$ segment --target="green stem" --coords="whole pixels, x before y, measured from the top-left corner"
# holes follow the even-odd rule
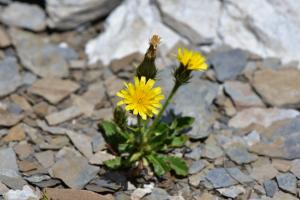
[[[137,117],[137,124],[138,122],[137,126],[138,125],[139,132],[141,135],[142,124],[142,120],[140,116],[138,114]]]
[[[171,101],[176,92],[180,85],[176,81],[171,91],[162,108],[157,116],[153,122],[149,130],[151,131],[156,128],[156,127],[164,112],[167,107]]]

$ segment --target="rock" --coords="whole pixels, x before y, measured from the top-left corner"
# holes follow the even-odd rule
[[[153,188],[151,194],[145,197],[145,200],[167,200],[169,199],[169,195],[165,190],[161,188],[155,188],[157,187]]]
[[[211,159],[215,159],[220,157],[224,155],[224,153],[222,149],[218,146],[215,144],[206,144],[203,152],[203,156],[208,158]]]
[[[3,162],[0,162],[0,170],[4,170],[3,171],[10,169],[8,170],[18,171],[18,166],[16,160],[16,155],[13,149],[11,148],[0,149],[0,160]]]
[[[44,152],[39,152],[34,154],[35,157],[38,161],[44,168],[48,168],[52,166],[54,163],[54,155],[53,151],[42,151]]]
[[[256,160],[257,158],[257,156],[248,152],[247,148],[241,144],[235,143],[237,144],[233,144],[227,148],[226,149],[225,151],[227,155],[228,155],[230,159],[238,164],[244,164],[252,162]]]
[[[102,134],[96,134],[92,139],[92,144],[93,152],[97,152],[103,150],[105,148],[106,144],[104,137],[103,138]]]
[[[299,180],[300,176],[300,160],[298,159],[294,160],[293,160],[291,164],[292,164],[290,172],[291,171]]]
[[[43,182],[41,181],[46,181],[51,179],[51,177],[47,175],[35,175],[31,176],[28,176],[24,178],[24,179],[33,184],[36,183]]]
[[[273,197],[278,190],[278,188],[277,183],[273,180],[267,180],[263,183],[266,193],[266,195],[269,197]]]
[[[245,52],[239,49],[232,49],[234,50],[229,50],[227,51],[214,53],[213,55],[209,57],[209,61],[213,66],[216,72],[216,77],[219,81],[223,81],[233,79],[238,75],[242,73],[246,65],[247,61],[247,56]]]
[[[120,60],[125,57],[135,54],[144,54],[148,44],[148,40],[152,34],[157,34],[163,38],[164,42],[160,46],[160,50],[164,57],[178,42],[183,41],[180,36],[171,29],[163,24],[161,21],[159,11],[155,5],[151,4],[149,0],[142,1],[134,0],[125,1],[109,15],[105,22],[105,31],[96,38],[87,43],[85,51],[88,56],[90,64],[100,61],[105,65],[109,64],[114,60]],[[98,48],[104,46],[108,48]],[[119,30],[123,30],[120,33]]]
[[[32,162],[27,160],[23,160],[19,162],[18,161],[18,166],[20,171],[22,172],[26,172],[34,170],[38,168],[40,166],[34,162]]]
[[[68,64],[66,58],[62,55],[59,47],[46,41],[41,37],[28,32],[15,29],[11,29],[9,33],[13,41],[14,46],[15,46],[19,57],[24,67],[28,69],[34,73],[42,77],[48,78],[53,77],[67,77],[69,74]]]
[[[152,189],[148,188],[139,188],[135,189],[132,193],[130,197],[131,199],[132,200],[138,200],[142,199],[145,195],[150,194],[152,191]]]
[[[35,191],[32,190],[30,186],[26,185],[24,185],[22,190],[10,190],[6,193],[4,195],[4,199],[9,200],[29,200],[27,199],[34,200],[38,200],[40,199],[40,195],[39,192]]]
[[[45,191],[49,199],[69,200],[79,199],[86,200],[111,200],[111,199],[103,195],[98,194],[90,191],[82,190],[71,189],[53,188],[46,188]]]
[[[51,125],[55,125],[68,121],[81,115],[82,114],[81,110],[77,107],[73,106],[70,107],[65,109],[58,112],[52,113],[50,115],[46,116],[46,119],[50,126]]]
[[[274,69],[278,69],[280,68],[282,64],[280,59],[278,58],[272,57],[268,57],[264,59],[263,60],[262,62],[258,64],[261,69],[267,69],[265,68]]]
[[[191,42],[199,44],[200,42],[205,44],[213,42],[213,39],[217,37],[216,29],[218,28],[218,19],[221,8],[221,3],[217,1],[213,1],[205,0],[200,2],[178,1],[174,2],[170,0],[165,1],[163,0],[157,0],[159,7],[162,12],[162,18],[163,22],[182,35],[188,38]],[[203,19],[205,18],[207,22],[202,23],[198,20],[192,20],[195,19]],[[210,10],[214,15],[208,12],[204,12]],[[179,9],[182,12],[178,12]],[[201,10],[201,12],[198,11]]]
[[[88,161],[83,157],[69,152],[56,161],[54,165],[50,168],[49,172],[52,177],[58,178],[62,180],[68,187],[75,189],[80,189],[84,187],[89,181],[95,177],[99,170],[99,168],[88,164]]]
[[[3,27],[1,25],[0,28],[0,48],[4,48],[7,47],[11,45],[11,41],[7,33]]]
[[[25,139],[26,137],[22,124],[19,124],[10,129],[9,133],[2,139],[2,141],[7,142],[16,141],[20,141]]]
[[[272,159],[272,164],[278,171],[283,172],[288,172],[291,168],[292,164],[291,161],[276,159]]]
[[[0,195],[2,195],[10,190],[4,185],[4,184],[0,182]]]
[[[268,69],[262,70],[255,72],[253,80],[253,85],[262,98],[269,104],[273,106],[284,107],[292,107],[299,108],[300,104],[300,91],[299,87],[300,81],[300,71],[296,69],[292,68],[286,68],[288,69],[274,70]]]
[[[68,137],[70,138],[72,142],[76,147],[85,157],[89,159],[90,158],[93,156],[93,152],[91,143],[92,139],[92,138],[88,136],[81,133],[77,133],[69,130],[67,133]]]
[[[206,163],[202,160],[197,160],[199,161],[195,161],[190,165],[189,170],[189,174],[194,174],[200,172],[206,165]]]
[[[256,131],[255,130],[249,133],[249,134],[244,136],[243,138],[245,142],[246,142],[249,147],[250,147],[259,142],[261,138],[260,139],[260,134]]]
[[[17,63],[15,58],[11,57],[8,57],[1,61],[0,62],[0,97],[6,96],[7,95],[15,91],[18,87],[22,85],[21,77],[19,73],[19,66]]]
[[[186,154],[185,153],[185,157],[190,158],[195,160],[199,160],[201,158],[203,151],[202,153],[202,148],[199,146],[192,148],[192,151]]]
[[[253,182],[253,179],[247,175],[242,172],[241,171],[240,169],[236,167],[231,167],[233,168],[226,168],[226,170],[229,175],[240,183],[242,184],[249,183]]]
[[[288,193],[286,193],[279,191],[279,193],[278,191],[272,199],[273,200],[284,200],[282,199],[287,200],[297,200],[298,198]]]
[[[234,102],[234,103],[237,108],[237,109],[241,109],[249,107],[264,107],[264,105],[260,98],[255,94],[248,83],[243,83],[239,81],[226,81],[224,85],[225,92],[229,95]]]
[[[112,155],[103,151],[100,151],[94,154],[94,155],[90,157],[89,162],[92,164],[99,165],[103,165],[105,161],[112,159],[113,159],[116,157]]]
[[[5,24],[9,26],[14,26],[23,28],[35,31],[41,31],[45,29],[46,27],[46,16],[44,12],[39,6],[31,4],[16,2],[13,3],[8,5],[3,11],[0,16],[1,21]]]
[[[278,183],[279,188],[283,190],[291,193],[296,194],[297,180],[295,176],[293,174],[289,173],[284,173],[276,176],[276,179]]]
[[[60,127],[58,127],[48,126],[46,122],[41,120],[36,120],[38,127],[42,129],[43,131],[48,132],[52,134],[56,134],[55,135],[57,134],[62,135],[66,134],[67,130],[67,129]]]
[[[104,100],[106,95],[105,90],[105,89],[104,85],[102,81],[100,82],[101,81],[94,83],[90,85],[89,86],[87,92],[85,92],[82,96],[82,98],[94,106],[95,106]]]
[[[55,78],[44,78],[34,83],[32,86],[28,91],[32,93],[41,96],[53,104],[57,104],[58,103],[75,91],[79,88],[79,85],[69,80],[63,80]]]
[[[77,107],[85,116],[90,117],[94,111],[94,109],[95,105],[92,104],[83,98],[79,96],[73,95],[71,97],[73,102],[73,106]]]
[[[114,9],[121,1],[119,0],[111,0],[113,1],[105,0],[98,1],[96,0],[88,0],[84,1],[68,0],[59,1],[55,0],[46,0],[46,8],[50,18],[48,23],[51,28],[62,30],[72,29],[101,17],[108,15],[110,11]]]
[[[20,159],[22,160],[30,156],[34,151],[31,144],[27,143],[27,141],[23,141],[19,143],[15,146],[14,145],[14,149]]]
[[[112,76],[110,77],[105,80],[105,84],[106,90],[107,92],[109,97],[113,97],[117,96],[115,94],[119,91],[124,88],[124,81],[116,76]]]
[[[237,181],[230,176],[227,172],[225,168],[217,168],[210,170],[207,174],[206,179],[210,182],[212,183],[214,188],[219,188],[228,187],[237,184]]]
[[[30,111],[32,108],[30,104],[25,97],[14,94],[10,96],[11,100],[16,104],[23,110],[26,111]]]
[[[289,109],[269,108],[249,108],[241,111],[237,113],[238,114],[231,119],[230,119],[229,123],[228,123],[230,127],[237,128],[245,128],[250,125],[252,124],[256,124],[261,125],[265,127],[268,127],[273,123],[281,120],[294,118],[300,114],[297,110]]]
[[[243,194],[247,191],[242,186],[238,185],[239,186],[232,186],[228,188],[225,188],[217,189],[218,192],[220,192],[220,194],[226,197],[232,198],[236,198],[238,195]]]
[[[254,167],[250,175],[256,180],[260,183],[262,183],[267,180],[269,180],[277,176],[278,172],[271,164],[265,164],[260,166]]]

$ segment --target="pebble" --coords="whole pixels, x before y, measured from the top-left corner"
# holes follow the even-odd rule
[[[283,190],[291,193],[296,194],[297,180],[295,176],[293,174],[289,173],[283,173],[276,176],[276,179],[278,183],[279,188]]]
[[[243,145],[236,143],[237,144],[233,144],[227,148],[226,149],[225,151],[227,155],[228,155],[230,159],[238,164],[244,164],[252,162],[256,160],[257,158],[258,157],[254,154],[248,152],[247,148]]]
[[[225,168],[215,168],[211,170],[210,170],[207,175],[206,178],[208,181],[212,183],[214,188],[221,188],[231,186],[237,184],[237,181],[230,176],[227,172]]]
[[[222,195],[229,198],[235,198],[239,196],[240,194],[244,194],[246,192],[245,188],[239,185],[237,186],[232,186],[228,188],[224,188],[218,189],[216,190]]]
[[[273,197],[278,190],[278,187],[276,181],[272,180],[267,180],[263,183],[266,193],[266,195],[270,197]]]

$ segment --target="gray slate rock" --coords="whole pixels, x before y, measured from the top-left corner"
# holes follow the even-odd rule
[[[278,183],[279,188],[285,191],[290,192],[294,194],[296,194],[297,190],[296,191],[297,184],[297,180],[295,176],[293,174],[289,173],[284,173],[276,176],[276,179]]]
[[[16,155],[13,149],[9,147],[10,148],[1,149],[0,152],[0,161],[1,159],[0,166],[0,170],[5,170],[9,169],[14,171],[18,171],[18,167],[16,157]]]
[[[146,196],[145,199],[146,200],[168,200],[169,198],[169,194],[166,192],[167,191],[161,188],[153,188],[153,189],[150,195]]]
[[[247,63],[247,54],[243,51],[240,49],[232,49],[234,50],[230,50],[222,52],[217,52],[213,54],[213,55],[209,57],[209,61],[212,65],[214,68],[216,73],[216,77],[219,81],[223,81],[233,79],[242,73]]]
[[[249,153],[246,147],[240,144],[233,144],[225,150],[226,154],[230,157],[229,158],[238,164],[244,164],[252,162],[256,160],[257,158],[257,156],[255,154]]]
[[[15,29],[10,29],[10,35],[17,50],[19,58],[24,66],[36,74],[42,77],[64,77],[68,76],[69,72],[69,66],[66,59],[60,52],[59,47],[53,44],[44,41],[43,38],[28,32]]]
[[[14,26],[23,28],[28,29],[34,31],[41,31],[45,29],[46,27],[46,16],[44,12],[41,8],[36,5],[17,2],[8,5],[0,15],[0,18],[2,22],[9,26]]]
[[[9,57],[1,61],[0,62],[0,97],[7,95],[14,91],[20,86],[22,85],[22,79],[19,73],[19,67],[15,58]]]
[[[278,187],[276,181],[272,180],[268,180],[263,183],[265,190],[267,196],[272,197],[273,197],[278,190]]]
[[[193,174],[197,173],[203,169],[206,165],[204,161],[202,160],[197,160],[199,161],[195,161],[190,165],[189,170],[189,174]]]
[[[239,182],[243,184],[244,183],[249,183],[254,181],[251,177],[243,173],[239,168],[235,167],[231,168],[227,168],[227,173],[232,177]]]
[[[61,30],[73,29],[84,23],[89,22],[101,17],[108,15],[110,11],[116,7],[121,1],[119,0],[46,0],[46,8],[50,18],[48,23],[50,27]]]
[[[222,168],[217,168],[210,170],[207,174],[206,179],[210,182],[211,182],[214,188],[219,188],[228,187],[237,184],[238,182],[234,179],[227,173],[226,169]]]

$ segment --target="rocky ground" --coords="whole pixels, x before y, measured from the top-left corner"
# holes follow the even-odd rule
[[[48,0],[44,2],[0,0],[0,175],[0,196],[10,190],[22,189],[25,184],[40,189],[47,188],[48,195],[54,199],[65,199],[168,200],[263,199],[290,200],[299,199],[300,187],[300,72],[298,67],[300,22],[299,13],[300,5],[299,1],[287,0],[284,5],[281,0],[223,1],[212,0],[188,1],[157,0],[153,1],[120,0],[64,0],[60,1]],[[183,179],[170,174],[158,179],[147,175],[134,179],[126,176],[126,171],[108,171],[102,163],[113,156],[106,151],[105,142],[97,124],[104,119],[110,119],[115,101],[115,93],[122,88],[122,83],[132,77],[135,63],[140,60],[147,47],[147,41],[154,32],[163,38],[156,65],[160,68],[159,82],[167,94],[172,84],[171,70],[177,64],[173,56],[177,46],[184,46],[202,51],[207,57],[211,68],[203,74],[195,73],[191,83],[179,91],[171,107],[175,112],[195,117],[196,121],[191,131],[187,133],[190,138],[183,149],[177,149],[171,152],[184,158],[189,165],[189,176]],[[70,187],[74,190],[62,190]]]

